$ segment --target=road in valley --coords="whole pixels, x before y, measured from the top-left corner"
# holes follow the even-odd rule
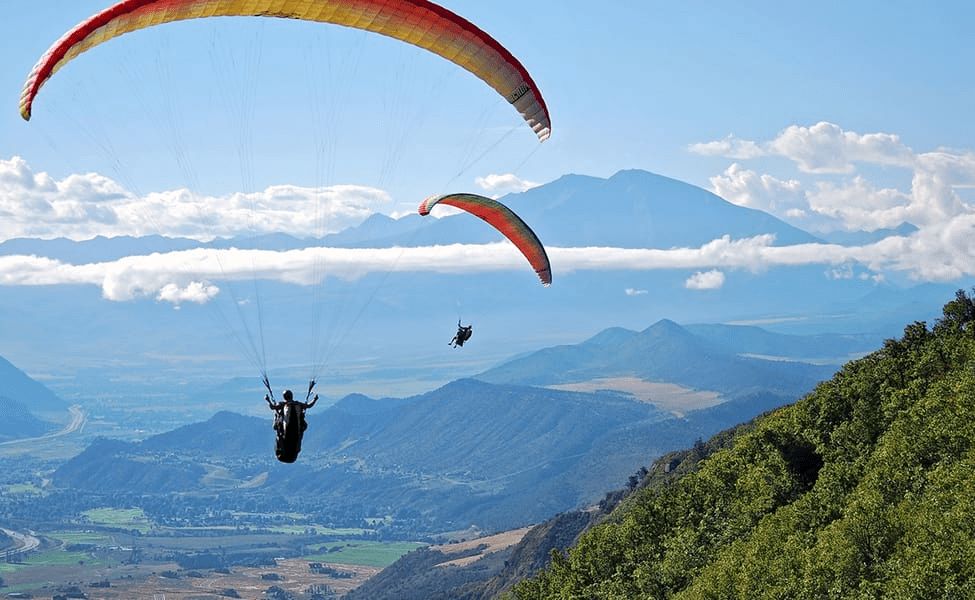
[[[74,405],[69,408],[72,419],[65,427],[58,431],[50,433],[37,437],[12,440],[4,442],[0,442],[0,446],[8,446],[13,445],[28,444],[63,436],[73,433],[81,429],[87,421],[87,414],[81,409],[80,405]]]
[[[29,552],[39,547],[41,542],[37,537],[33,536],[30,532],[26,533],[21,533],[8,529],[0,528],[2,532],[13,539],[18,543],[18,547],[3,551],[8,555],[14,555]]]

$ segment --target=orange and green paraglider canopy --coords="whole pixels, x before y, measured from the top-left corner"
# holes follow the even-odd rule
[[[552,283],[552,273],[547,253],[537,236],[524,221],[506,206],[496,200],[475,194],[457,193],[430,197],[423,201],[418,208],[419,215],[427,216],[436,204],[448,205],[461,209],[482,219],[494,227],[513,243],[529,262],[543,284],[547,287]]]
[[[523,65],[505,48],[487,33],[458,15],[428,0],[123,0],[80,23],[49,48],[32,70],[24,87],[20,103],[20,112],[24,119],[30,118],[34,100],[41,87],[60,68],[88,49],[126,33],[174,21],[221,16],[257,16],[287,18],[329,23],[375,32],[428,50],[458,65],[482,80],[513,104],[542,142],[550,136],[551,124],[547,107],[537,86]]]

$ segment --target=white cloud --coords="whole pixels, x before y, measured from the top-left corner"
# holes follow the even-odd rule
[[[553,248],[549,253],[556,275],[570,270],[741,269],[760,271],[768,268],[807,265],[823,265],[841,267],[852,262],[858,262],[871,272],[898,271],[918,280],[935,281],[948,281],[967,276],[975,276],[975,214],[965,214],[941,225],[922,229],[909,236],[891,236],[872,244],[851,247],[834,244],[810,243],[785,246],[773,246],[774,237],[769,235],[733,240],[727,236],[711,241],[698,248],[679,248],[667,250],[608,248]]]
[[[975,154],[970,152],[961,154],[937,151],[918,155],[917,164],[912,181],[910,208],[912,222],[920,226],[932,223],[939,223],[959,215],[972,212],[975,208],[966,204],[956,192],[956,188],[975,184]]]
[[[183,287],[173,283],[164,285],[159,291],[156,297],[157,300],[168,302],[178,305],[184,302],[190,302],[199,304],[203,304],[216,297],[219,292],[218,287],[206,282],[198,282],[194,281]]]
[[[0,256],[0,285],[33,285],[86,284],[99,286],[105,299],[120,301],[149,297],[168,302],[205,302],[219,293],[216,282],[257,278],[311,286],[322,282],[324,264],[329,276],[352,279],[373,271],[463,273],[530,269],[522,256],[508,241],[491,244],[398,248],[356,249],[316,247],[282,252],[232,249],[223,250],[201,249],[123,258],[112,262],[74,265],[36,256]],[[909,236],[888,237],[876,243],[857,247],[813,243],[773,247],[774,236],[764,235],[735,240],[725,236],[695,248],[649,249],[600,247],[578,248],[550,247],[548,251],[557,285],[560,275],[575,271],[686,269],[701,270],[685,282],[691,289],[713,289],[722,286],[727,269],[758,271],[778,266],[821,265],[833,267],[837,277],[855,276],[850,263],[862,264],[871,278],[885,270],[899,271],[921,280],[951,280],[975,275],[975,214],[965,214],[940,225],[922,229]],[[638,295],[644,290],[632,289],[626,293]]]
[[[256,279],[271,280],[302,285],[319,285],[325,276],[353,279],[371,272],[422,272],[461,273],[475,271],[530,269],[523,257],[508,241],[480,246],[455,245],[413,248],[352,249],[319,247],[279,252],[274,251],[229,249],[200,249],[126,257],[115,261],[75,265],[37,256],[0,256],[0,285],[37,285],[82,284],[98,285],[106,299],[120,302],[149,296],[167,302],[206,302],[220,291],[213,282]]]
[[[649,293],[648,290],[631,288],[626,288],[624,291],[625,295],[630,296],[637,296],[646,295]]]
[[[825,274],[827,278],[835,280],[848,280],[852,279],[856,276],[854,266],[855,265],[849,263],[838,267],[827,270]]]
[[[773,140],[765,145],[770,154],[786,157],[797,163],[800,170],[809,173],[851,173],[854,169],[853,163],[860,162],[882,165],[911,166],[913,162],[913,151],[901,142],[897,135],[882,133],[861,134],[844,130],[837,125],[827,122],[820,122],[810,127],[793,125],[785,129]]]
[[[8,160],[0,159],[0,240],[17,237],[89,239],[98,235],[110,236],[155,234],[204,240],[238,235],[283,232],[299,237],[313,237],[337,231],[359,223],[370,215],[390,205],[390,196],[382,190],[357,185],[337,185],[324,188],[308,188],[291,185],[272,186],[260,192],[213,197],[196,194],[184,189],[153,193],[140,197],[109,178],[94,173],[75,174],[57,181],[45,173],[35,173],[21,157],[14,157]]]
[[[709,290],[718,289],[722,287],[725,281],[725,275],[722,271],[715,270],[695,273],[684,282],[687,289],[700,290]]]
[[[864,281],[871,281],[878,283],[885,281],[884,275],[879,273],[873,273],[869,271],[858,270],[857,265],[853,263],[849,263],[835,268],[830,269],[825,272],[825,276],[829,279],[838,280],[849,280],[856,279]]]
[[[962,151],[941,150],[916,154],[893,133],[861,133],[845,130],[836,124],[821,122],[811,126],[792,125],[783,130],[773,139],[762,142],[730,138],[693,145],[689,148],[696,153],[721,155],[741,160],[763,156],[778,156],[792,160],[799,172],[806,174],[804,180],[761,174],[736,163],[710,179],[712,191],[734,204],[763,210],[813,231],[869,231],[895,227],[906,221],[922,228],[945,223],[959,216],[975,212],[975,208],[964,201],[957,191],[975,185],[975,153]],[[854,174],[858,163],[909,170],[913,174],[910,191],[874,185],[863,176]],[[851,178],[838,181],[834,178],[808,181],[809,177],[824,174],[853,174]]]
[[[737,205],[761,210],[775,214],[782,214],[792,210],[800,209],[808,203],[799,180],[781,180],[769,175],[760,175],[756,172],[742,167],[737,163],[732,163],[723,174],[711,177],[712,191],[723,198]]]
[[[877,189],[863,177],[857,176],[851,181],[838,185],[832,182],[819,182],[814,190],[808,193],[809,208],[814,212],[831,218],[843,228],[849,231],[873,231],[877,229],[896,227],[905,221],[917,222],[922,220],[908,208],[912,196],[891,188]]]
[[[745,160],[755,158],[768,154],[760,145],[755,142],[747,140],[742,140],[730,135],[723,139],[707,142],[690,144],[687,149],[693,153],[706,156],[720,156],[740,160]]]
[[[541,184],[523,179],[514,174],[509,173],[507,174],[490,174],[483,177],[476,177],[475,184],[487,193],[495,197],[514,192],[522,192],[535,187]]]
[[[800,170],[807,173],[850,173],[855,169],[854,162],[911,167],[914,161],[914,153],[895,134],[881,133],[861,134],[843,129],[838,125],[824,121],[811,126],[792,125],[780,132],[774,139],[764,142],[758,142],[729,136],[720,140],[692,144],[688,147],[691,152],[704,155],[721,156],[738,160],[746,160],[764,156],[778,156],[787,158],[795,162]]]

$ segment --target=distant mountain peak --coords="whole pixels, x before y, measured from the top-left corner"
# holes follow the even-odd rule
[[[228,421],[241,421],[254,419],[250,417],[227,410],[221,410],[216,413],[209,419],[205,422],[216,422],[225,423]]]
[[[342,398],[333,405],[330,409],[346,412],[352,414],[361,414],[374,412],[380,408],[377,401],[361,393],[352,393]]]
[[[614,345],[631,339],[639,333],[620,327],[612,327],[604,330],[584,341],[583,344],[597,346]]]
[[[680,180],[639,169],[625,169],[617,172],[608,178],[568,175],[551,182],[509,197],[513,208],[536,232],[545,244],[573,246],[598,245],[633,248],[697,247],[727,234],[736,239],[773,233],[777,245],[816,242],[817,238],[767,213],[733,204],[705,189]]]
[[[487,387],[490,385],[480,380],[470,378],[462,378],[449,382],[436,391],[444,391],[448,392],[462,390],[468,390],[483,387]]]
[[[692,335],[682,326],[670,319],[665,318],[658,321],[643,331],[643,333],[677,333],[687,335]]]
[[[634,179],[651,180],[649,179],[667,181],[679,183],[685,185],[691,185],[679,180],[642,169],[633,168],[631,169],[623,169],[618,171],[608,178],[607,181],[634,180]]]
[[[917,226],[907,221],[904,221],[892,230],[899,234],[904,235],[910,234],[915,232],[919,230]]]
[[[398,220],[383,213],[377,213],[370,214],[359,226],[361,227],[366,226],[372,226],[378,224],[388,224]]]
[[[627,330],[618,328],[606,330],[584,343],[549,348],[500,365],[477,376],[483,381],[494,383],[524,384],[540,386],[582,382],[603,378],[623,377],[678,384],[692,389],[718,392],[729,397],[764,388],[791,395],[806,391],[831,369],[808,364],[779,362],[743,357],[731,347],[724,347],[694,333],[670,319],[661,319],[641,332],[627,335]]]
[[[559,177],[552,181],[543,185],[551,185],[578,182],[595,182],[604,181],[604,179],[596,176],[576,173],[569,173]]]

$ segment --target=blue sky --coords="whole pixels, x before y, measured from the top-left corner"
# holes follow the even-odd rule
[[[910,147],[924,151],[938,147],[971,148],[975,133],[970,107],[975,106],[975,78],[970,76],[975,54],[970,32],[975,6],[966,2],[745,2],[538,2],[528,11],[520,1],[444,1],[445,5],[474,21],[508,46],[528,67],[548,99],[554,121],[554,137],[535,152],[518,175],[543,182],[570,171],[605,176],[623,168],[642,168],[706,186],[708,177],[728,165],[717,159],[704,159],[686,152],[687,145],[733,134],[754,139],[770,138],[789,125],[830,121],[855,132],[895,132]],[[80,157],[62,107],[72,93],[84,100],[103,98],[92,89],[104,85],[108,94],[125,95],[129,72],[142,72],[146,90],[157,91],[158,61],[171,61],[168,85],[183,109],[209,112],[217,106],[181,104],[192,94],[206,95],[204,77],[213,73],[212,43],[226,43],[218,62],[257,39],[263,52],[255,85],[285,90],[307,75],[308,68],[300,62],[309,47],[329,43],[333,55],[409,61],[439,77],[446,70],[440,61],[367,34],[343,35],[326,26],[251,19],[232,24],[209,22],[175,24],[112,41],[71,64],[41,92],[34,123],[22,123],[15,109],[23,79],[46,47],[77,21],[107,5],[104,0],[40,1],[9,8],[0,28],[6,54],[0,77],[0,106],[11,107],[0,114],[0,157],[22,156],[35,168],[60,177],[80,169],[112,174],[102,154]],[[493,99],[490,89],[461,74],[448,83],[468,97],[438,99],[431,120],[471,119],[470,103],[480,111]],[[254,184],[314,183],[307,157],[293,155],[258,167]],[[203,188],[212,193],[229,193],[239,182],[220,170],[227,161],[203,160],[195,168]],[[178,175],[166,181],[169,169],[147,169],[136,160],[127,175],[148,191],[183,185]],[[356,89],[389,95],[389,78],[357,72]],[[231,123],[199,114],[208,125],[207,136],[237,144]],[[255,114],[268,116],[286,96],[257,92]],[[530,132],[520,131],[506,140],[521,159],[534,149]],[[397,174],[403,195],[422,193],[421,174]],[[412,146],[438,145],[436,127],[409,132]],[[518,124],[511,109],[492,111],[498,126]],[[366,156],[377,151],[365,144],[355,148],[346,134],[343,145]],[[60,152],[38,137],[38,128],[56,140]],[[507,166],[501,159],[483,165],[484,171]],[[292,117],[300,122],[307,114],[305,102]],[[196,56],[208,64],[185,68]],[[109,117],[90,117],[96,127]],[[199,122],[186,115],[185,128]],[[283,62],[289,55],[300,57],[293,64]],[[367,180],[371,173],[349,171]],[[361,180],[341,183],[375,184]]]
[[[737,204],[761,209],[816,233],[892,228],[907,220],[921,231],[855,250],[798,248],[775,264],[859,260],[878,270],[904,271],[918,279],[950,280],[973,274],[975,227],[975,130],[970,113],[975,100],[972,2],[593,2],[577,0],[539,2],[452,0],[442,2],[498,38],[527,66],[544,94],[552,114],[553,136],[541,146],[513,109],[473,76],[426,52],[376,35],[319,24],[267,19],[211,19],[167,25],[127,35],[85,53],[54,76],[38,97],[31,123],[22,122],[16,109],[21,86],[35,60],[68,28],[109,3],[95,0],[39,1],[9,9],[0,27],[6,50],[0,81],[0,167],[0,208],[12,215],[0,229],[0,238],[161,233],[202,237],[265,229],[305,234],[309,202],[328,215],[331,229],[356,223],[373,211],[403,215],[429,194],[470,190],[497,195],[573,173],[608,176],[623,168],[640,168],[700,185]],[[728,264],[702,257],[699,268],[727,268]]]

